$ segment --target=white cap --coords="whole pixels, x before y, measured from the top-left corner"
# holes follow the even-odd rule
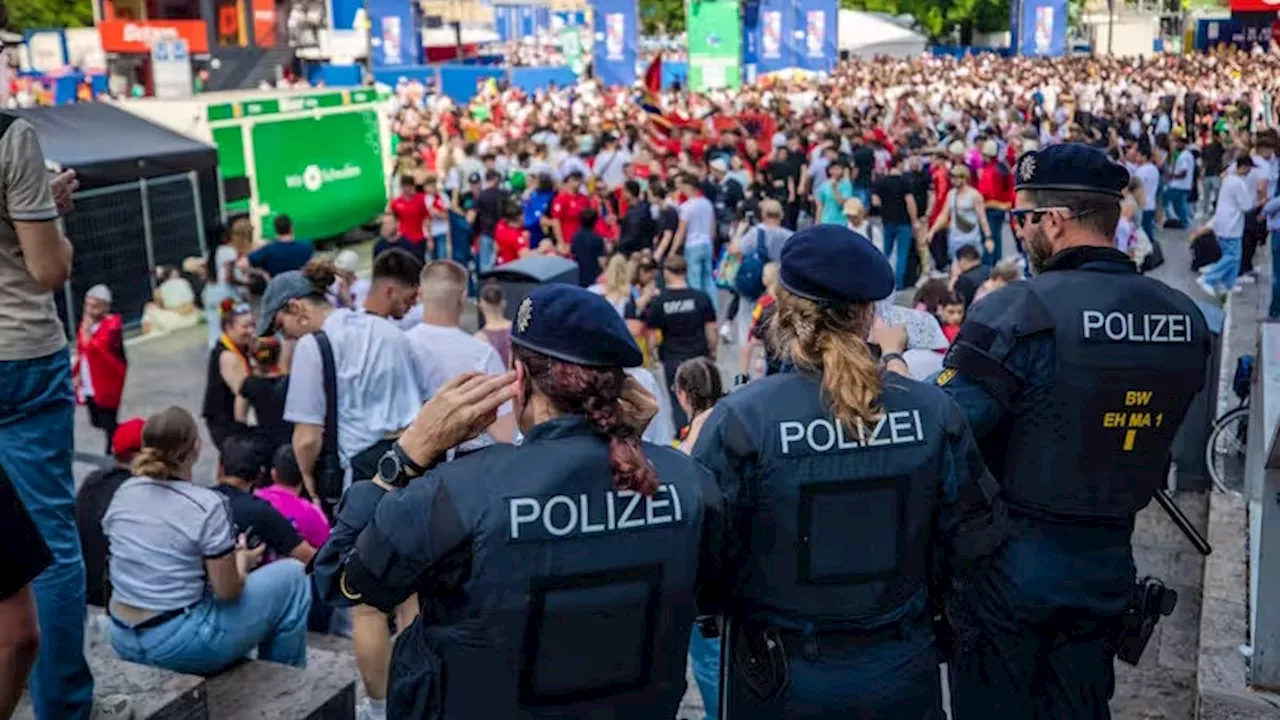
[[[89,289],[86,293],[85,297],[100,300],[109,304],[112,302],[112,294],[109,288],[103,284],[97,284]]]
[[[336,268],[343,271],[353,273],[357,272],[359,264],[359,254],[353,250],[345,249],[336,254],[334,262]]]
[[[948,147],[949,154],[953,156],[963,156],[965,151],[965,146],[963,142],[959,140],[954,140]]]
[[[998,155],[998,144],[993,140],[988,139],[983,143],[981,151],[984,157],[993,158]]]

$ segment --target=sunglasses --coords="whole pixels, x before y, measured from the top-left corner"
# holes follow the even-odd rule
[[[1046,214],[1059,213],[1063,214],[1063,219],[1077,219],[1088,215],[1097,212],[1099,208],[1092,208],[1081,210],[1075,210],[1064,207],[1047,207],[1043,208],[1019,209],[1010,210],[1011,225],[1017,229],[1021,230],[1028,224],[1038,224]]]

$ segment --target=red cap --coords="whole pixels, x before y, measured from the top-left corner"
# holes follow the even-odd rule
[[[112,437],[112,453],[118,457],[127,456],[137,452],[142,448],[142,434],[145,420],[141,418],[133,418],[118,425]]]

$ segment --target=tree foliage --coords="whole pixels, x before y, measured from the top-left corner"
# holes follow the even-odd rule
[[[685,28],[685,7],[684,0],[639,0],[638,4],[641,25],[644,33],[651,35],[667,33],[672,34],[683,32]]]
[[[7,5],[9,20],[8,29],[18,32],[31,29],[50,28],[85,27],[93,25],[93,12],[90,0],[8,0],[3,4]]]
[[[1009,0],[841,0],[841,6],[846,8],[899,15],[908,15],[915,19],[919,30],[934,40],[943,39],[958,29],[963,34],[969,32],[994,32],[1008,29],[1010,10]]]

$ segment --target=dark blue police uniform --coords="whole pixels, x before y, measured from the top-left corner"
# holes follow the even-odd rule
[[[818,375],[803,368],[758,380],[722,400],[707,420],[693,455],[712,470],[724,494],[729,525],[724,556],[726,669],[722,705],[725,718],[869,718],[918,719],[943,717],[931,587],[942,583],[949,567],[985,553],[996,490],[958,406],[935,387],[890,373],[882,374],[881,418],[871,427],[848,427],[833,418]],[[893,292],[894,275],[883,255],[861,236],[841,227],[821,225],[796,234],[782,250],[780,281],[790,293],[822,303],[862,304],[876,301]]]
[[[1200,312],[1188,297],[1158,281],[1140,276],[1127,256],[1109,247],[1073,247],[1049,258],[1037,277],[1008,286],[973,306],[935,381],[963,407],[1008,507],[1014,536],[991,560],[966,577],[946,604],[956,635],[956,656],[950,665],[953,717],[957,720],[1000,718],[1106,718],[1114,684],[1113,661],[1122,618],[1134,595],[1135,573],[1130,540],[1135,514],[1149,502],[1168,476],[1171,442],[1193,396],[1201,388],[1210,339]],[[1017,167],[1017,190],[1092,192],[1103,203],[1118,199],[1129,174],[1092,147],[1059,145],[1022,156]]]
[[[712,554],[723,501],[708,472],[673,448],[644,445],[644,454],[657,470],[660,487],[651,498],[613,488],[608,441],[584,417],[568,414],[529,428],[520,446],[497,445],[440,466],[381,500],[350,549],[324,549],[339,562],[323,561],[325,593],[389,610],[416,592],[422,614],[395,642],[389,683],[388,718],[673,718],[684,694],[688,629],[694,621],[700,557]],[[642,358],[620,317],[602,298],[579,288],[552,286],[534,292],[520,305],[512,338],[517,345],[569,363],[617,367],[638,365]],[[359,515],[366,499],[343,507]]]

